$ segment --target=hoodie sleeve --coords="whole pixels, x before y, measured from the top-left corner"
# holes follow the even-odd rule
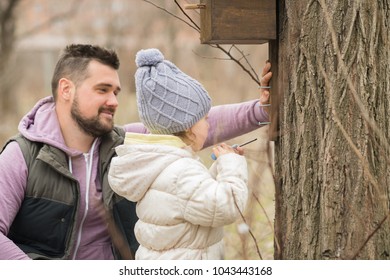
[[[241,103],[216,106],[212,107],[208,116],[208,121],[210,125],[210,131],[204,146],[206,148],[213,145],[248,133],[260,127],[259,122],[266,122],[269,120],[269,116],[259,104],[258,99]],[[140,123],[135,123],[133,124],[128,124],[123,127],[126,132],[144,133],[148,133],[147,129]]]
[[[19,146],[16,142],[10,142],[0,155],[0,249],[0,259],[6,260],[7,259],[29,259],[27,255],[7,237],[10,227],[19,209],[24,197],[28,173],[26,164],[22,153]]]
[[[248,190],[247,185],[248,177],[247,164],[244,157],[236,154],[226,154],[219,157],[212,168],[215,170],[215,177],[211,175],[205,167],[200,165],[188,167],[182,172],[178,179],[177,184],[179,186],[178,195],[186,202],[183,211],[185,220],[198,225],[216,227],[227,225],[235,221],[245,209],[248,196]]]
[[[139,133],[147,134],[148,132],[148,131],[145,126],[141,123],[137,122],[139,123],[132,123],[124,125],[123,128],[126,132]]]
[[[259,104],[258,99],[241,103],[215,106],[210,110],[208,117],[208,121],[210,125],[210,129],[208,137],[204,146],[204,148],[239,136],[250,132],[260,127],[259,122],[266,122],[269,120],[269,116]]]

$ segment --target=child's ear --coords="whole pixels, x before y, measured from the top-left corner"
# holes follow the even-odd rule
[[[191,128],[188,129],[184,132],[187,134],[185,134],[188,139],[192,141],[195,139],[195,134],[193,133]]]

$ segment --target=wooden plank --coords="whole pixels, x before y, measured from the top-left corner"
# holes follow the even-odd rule
[[[279,68],[279,36],[278,38],[279,30],[279,11],[280,7],[278,2],[276,5],[276,28],[275,28],[277,35],[275,40],[269,40],[269,58],[271,62],[272,79],[270,84],[271,88],[270,95],[270,101],[271,105],[270,110],[270,116],[269,135],[269,141],[273,141],[275,142],[279,141],[280,133],[280,111],[281,105],[283,98],[283,90],[282,92],[280,81],[282,77],[283,73]]]
[[[279,48],[279,44],[277,40],[272,40],[268,42],[269,46],[269,59],[271,63],[271,68],[272,76],[270,84],[271,87],[270,92],[270,101],[271,105],[270,110],[270,121],[268,133],[269,135],[269,141],[276,141],[279,136],[279,111],[281,99],[280,93],[278,85],[279,85],[278,80],[278,72],[279,74],[278,64],[279,54],[278,56]]]
[[[231,0],[227,1],[223,0],[202,0],[201,3],[205,4],[205,8],[200,10],[201,16],[201,43],[216,44],[258,44],[265,43],[269,40],[276,39],[276,1],[268,0]]]

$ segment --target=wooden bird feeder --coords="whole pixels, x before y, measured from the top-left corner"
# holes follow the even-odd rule
[[[191,8],[200,9],[200,24],[201,22],[200,40],[202,44],[259,44],[266,43],[270,40],[276,39],[276,0],[200,0],[199,4],[190,5],[186,8]]]

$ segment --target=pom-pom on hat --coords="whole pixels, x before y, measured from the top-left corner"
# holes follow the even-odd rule
[[[211,100],[207,92],[199,82],[184,73],[171,62],[164,59],[163,54],[157,49],[140,50],[136,55],[136,64],[138,68],[135,74],[137,101],[138,111],[141,120],[151,133],[158,134],[170,134],[186,130],[191,127],[208,113],[211,107]]]

